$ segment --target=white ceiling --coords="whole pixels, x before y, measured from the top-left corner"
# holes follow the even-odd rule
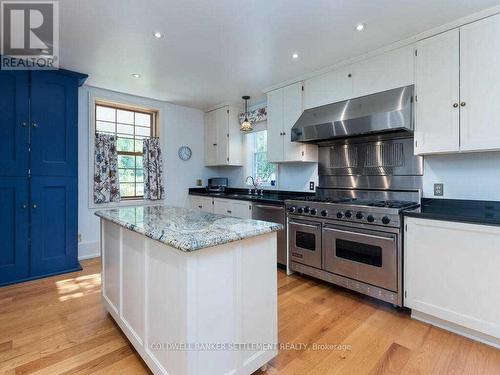
[[[89,74],[88,84],[95,86],[204,109],[220,103],[238,100],[244,94],[261,96],[263,88],[325,67],[430,29],[483,9],[499,4],[498,0],[248,0],[142,0],[60,0],[60,51],[61,67]],[[353,29],[358,22],[366,23],[366,30],[360,33]],[[158,30],[166,34],[163,39],[155,39],[151,33]],[[131,77],[131,73],[139,73],[143,76],[139,79]],[[296,51],[300,59],[292,60],[291,55]]]

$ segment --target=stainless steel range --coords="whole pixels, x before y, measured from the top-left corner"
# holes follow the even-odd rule
[[[319,142],[319,185],[316,196],[303,199],[286,201],[288,233],[288,269],[319,278],[391,303],[396,306],[403,305],[403,245],[402,210],[415,209],[420,205],[423,169],[423,159],[413,155],[413,133],[409,131],[353,138],[328,140]]]

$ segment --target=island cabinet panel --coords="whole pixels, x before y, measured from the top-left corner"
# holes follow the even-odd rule
[[[237,200],[225,199],[213,198],[213,213],[225,215],[245,219],[251,219],[252,215],[251,213],[252,203],[247,201]]]
[[[218,375],[223,374],[250,375],[277,355],[277,302],[276,233],[272,232],[242,240],[189,252],[179,250],[103,219],[101,220],[103,265],[103,300],[107,309],[154,374],[199,375]],[[241,350],[220,346],[240,343],[265,344]]]
[[[497,269],[500,262],[500,252],[498,246],[500,242],[500,227],[412,218],[406,218],[404,273],[405,297],[404,305],[412,309],[412,316],[439,326],[493,345],[500,347],[500,323],[499,319],[500,297],[498,290],[500,283],[500,274]]]
[[[121,253],[122,271],[121,280],[122,290],[121,294],[128,298],[121,298],[121,316],[138,341],[142,344],[144,340],[145,329],[144,312],[143,305],[145,301],[145,244],[143,236],[129,231],[122,232],[122,255]]]
[[[121,230],[119,226],[108,222],[103,222],[102,237],[102,247],[115,250],[111,251],[102,252],[103,266],[103,297],[117,314],[120,307],[120,272],[121,236]]]

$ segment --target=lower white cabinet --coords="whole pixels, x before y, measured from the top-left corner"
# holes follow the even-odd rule
[[[240,218],[247,219],[252,219],[251,211],[252,203],[247,201],[214,198],[213,203],[214,210],[213,212],[217,214],[227,215]]]
[[[213,213],[214,209],[213,208],[213,198],[211,197],[196,196],[192,195],[194,196],[190,196],[190,206],[192,209],[196,209],[204,212],[208,212]]]
[[[406,218],[404,269],[405,306],[411,308],[414,317],[498,347],[500,347],[500,274],[499,270],[500,260],[500,227],[413,218]]]

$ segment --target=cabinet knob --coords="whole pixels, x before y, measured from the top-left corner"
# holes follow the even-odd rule
[[[284,136],[286,133],[284,131],[282,135]]]
[[[27,209],[28,205],[25,203],[24,204],[23,203],[21,207],[23,208],[21,209]]]
[[[37,204],[33,204],[32,208],[33,206],[33,209],[37,209],[38,207],[38,205]]]
[[[22,122],[21,125],[21,126],[25,128],[26,126],[27,128],[27,123],[26,122]]]
[[[351,72],[350,74],[349,72],[348,77],[351,78],[352,76]]]
[[[463,107],[467,106],[466,105],[466,102],[464,101],[463,101],[459,104]]]
[[[202,205],[199,205],[198,208],[201,209],[202,209]]]
[[[456,108],[460,105],[458,103],[454,103],[453,106],[455,108]]]
[[[231,210],[227,210],[227,213],[231,214],[233,212]]]
[[[38,124],[37,123],[33,123],[33,128],[38,128]]]
[[[217,146],[216,142],[215,144],[214,142],[213,146]]]

